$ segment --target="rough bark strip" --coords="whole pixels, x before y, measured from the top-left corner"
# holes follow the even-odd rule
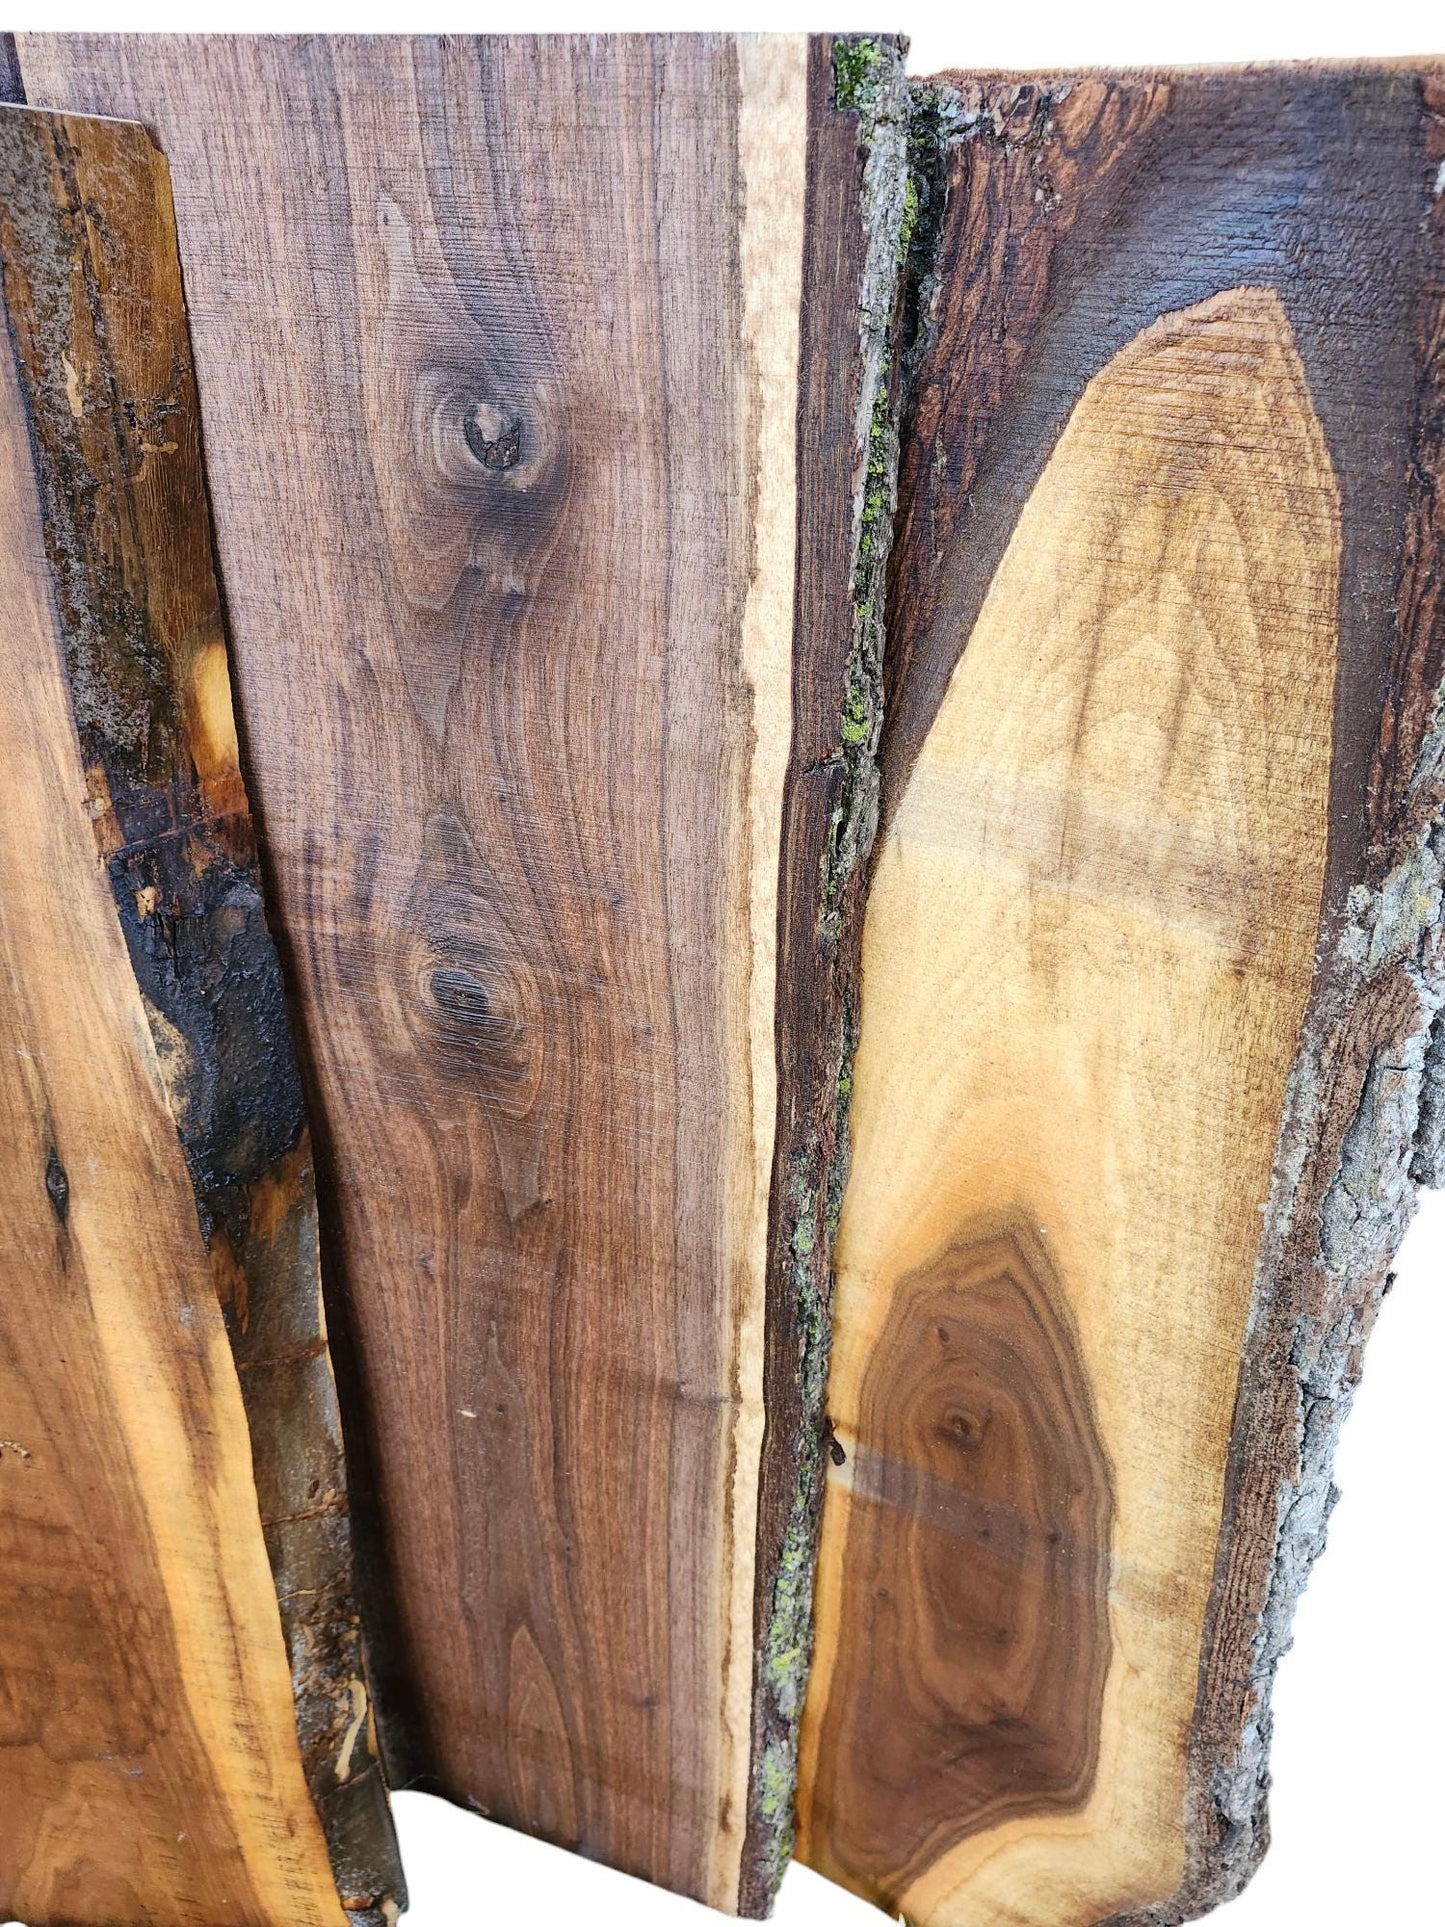
[[[405,1895],[373,1740],[351,1566],[345,1468],[319,1288],[314,1174],[279,968],[265,921],[253,837],[239,767],[201,458],[199,411],[189,349],[165,162],[141,130],[15,109],[0,124],[0,232],[8,319],[34,443],[48,559],[65,639],[69,686],[92,821],[183,1148],[237,1367],[252,1438],[256,1486],[290,1658],[302,1757],[346,1908],[375,1927],[394,1916]]]
[[[0,37],[0,103],[23,103],[25,98],[14,34],[4,32]]]
[[[766,1365],[768,1446],[763,1459],[756,1611],[758,1663],[751,1774],[752,1831],[744,1867],[744,1911],[767,1913],[792,1850],[798,1731],[811,1651],[812,1585],[827,1436],[825,1413],[834,1238],[848,1163],[847,1112],[857,1017],[858,956],[867,860],[877,822],[877,751],[882,722],[883,594],[896,489],[900,269],[907,244],[906,90],[901,42],[876,36],[816,37],[810,46],[809,183],[799,418],[798,582],[794,665],[795,727],[784,815],[784,894],[779,906],[779,1051],[790,1072],[781,1094],[771,1201]],[[840,488],[839,449],[851,452],[851,487]],[[858,312],[857,330],[839,326],[839,317]]]

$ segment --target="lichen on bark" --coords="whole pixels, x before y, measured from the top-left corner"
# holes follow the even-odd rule
[[[832,111],[857,116],[858,213],[864,244],[859,307],[858,382],[853,430],[850,633],[834,747],[824,764],[834,798],[819,864],[816,937],[828,1005],[836,1014],[824,1077],[829,1115],[791,1158],[781,1198],[800,1423],[790,1445],[795,1471],[760,1645],[754,1793],[758,1898],[769,1903],[791,1855],[799,1730],[811,1658],[814,1572],[827,1443],[826,1394],[832,1315],[832,1252],[849,1160],[847,1119],[856,1031],[856,919],[860,917],[862,877],[877,828],[879,792],[877,755],[883,716],[884,607],[896,495],[900,386],[897,351],[902,274],[917,216],[910,213],[907,137],[909,100],[900,45],[877,36],[851,36],[833,42]]]
[[[860,302],[859,347],[862,372],[857,411],[852,586],[853,634],[835,760],[842,776],[823,861],[821,916],[825,934],[836,939],[841,896],[853,871],[868,858],[877,826],[879,799],[878,747],[883,718],[884,607],[896,501],[901,387],[896,368],[900,280],[916,221],[917,189],[913,189],[913,217],[910,221],[909,94],[898,50],[872,36],[839,39],[834,46],[834,102],[837,110],[857,112],[862,172],[859,213],[868,239]]]

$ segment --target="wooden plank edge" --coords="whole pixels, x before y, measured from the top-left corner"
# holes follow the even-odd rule
[[[905,40],[895,36],[858,34],[810,40],[808,189],[800,359],[798,557],[794,659],[795,729],[785,796],[778,932],[778,1059],[782,1076],[770,1202],[765,1350],[766,1428],[759,1491],[752,1752],[739,1910],[752,1918],[768,1914],[792,1850],[799,1731],[811,1652],[813,1580],[823,1491],[833,1244],[848,1166],[847,1116],[857,1024],[858,978],[867,864],[878,822],[878,747],[882,724],[883,610],[897,478],[901,272],[911,233]],[[852,488],[838,486],[838,449],[852,448]],[[843,311],[857,311],[856,331],[838,325]],[[826,717],[829,740],[809,739]]]
[[[388,1927],[407,1904],[376,1742],[353,1576],[341,1426],[320,1289],[315,1176],[279,961],[265,918],[256,845],[240,770],[167,165],[144,129],[13,107],[4,112],[0,241],[9,336],[35,451],[47,552],[66,641],[66,672],[95,835],[152,1031],[164,1089],[181,1141],[236,1363],[251,1440],[258,1502],[288,1655],[302,1764],[326,1841],[342,1906],[361,1927]],[[164,395],[148,391],[140,364],[160,343],[169,353]],[[137,330],[111,302],[114,275],[146,323]],[[169,462],[176,484],[143,485],[153,461]]]
[[[1333,1451],[1362,1373],[1364,1346],[1393,1277],[1389,1268],[1416,1206],[1417,1186],[1445,1187],[1445,71],[1430,63],[1385,63],[1418,71],[1431,198],[1431,277],[1422,293],[1416,332],[1419,379],[1411,505],[1395,602],[1397,621],[1390,687],[1368,782],[1368,846],[1344,913],[1322,932],[1315,980],[1278,1141],[1235,1405],[1224,1511],[1189,1745],[1184,1876],[1168,1900],[1100,1922],[1098,1927],[1178,1927],[1239,1895],[1267,1851],[1272,1688],[1301,1594],[1323,1546],[1334,1501]],[[958,86],[979,76],[947,74],[912,81],[910,150],[916,230],[905,299],[905,385],[927,333],[933,262],[950,148],[973,128]],[[917,743],[884,744],[885,818],[907,778]],[[1007,75],[1049,94],[1082,75]],[[904,386],[901,439],[907,448],[915,396]],[[889,694],[901,672],[890,634]],[[1299,63],[1305,73],[1345,63]]]

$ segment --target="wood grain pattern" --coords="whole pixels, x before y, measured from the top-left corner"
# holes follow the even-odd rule
[[[1014,400],[1053,287],[1055,254],[1080,219],[1105,220],[1152,146],[1148,137],[1169,105],[1169,83],[1158,77],[1123,82],[1088,76],[1069,86],[1025,81],[1010,89],[959,77],[957,85],[921,83],[914,95],[916,179],[936,230],[918,270],[929,282],[925,311],[910,318],[924,333],[907,398],[885,668],[889,750],[885,810],[900,791],[942,699],[953,664],[929,642],[942,585],[941,559],[956,552],[955,529],[965,528],[973,541],[980,507],[974,493],[993,446],[998,417]],[[1018,513],[1023,497],[1011,492],[995,517]]]
[[[841,549],[846,594],[879,367],[859,338],[866,128],[834,106],[830,55],[799,38],[177,41],[23,36],[19,56],[30,96],[143,119],[171,156],[245,735],[325,1139],[323,1203],[355,1358],[357,1432],[371,1464],[382,1731],[394,1774],[728,1908],[765,1906],[791,1794],[791,1759],[758,1738],[794,1723],[758,1661],[772,1628],[798,1443],[817,1453],[821,1377],[764,1431],[764,1373],[799,1373],[793,1232],[804,1215],[826,1266],[826,1186],[836,1131],[841,946],[856,947],[857,892],[822,935],[819,867],[843,769],[855,621],[830,628],[816,579]],[[830,280],[810,266],[805,365],[837,367],[844,435],[826,440],[799,400],[806,234],[820,207],[843,210]],[[820,1190],[806,1213],[779,1193],[775,1172],[804,1160]],[[904,187],[899,161],[888,211],[889,305]],[[811,1059],[814,1022],[834,1052],[820,1073]],[[777,956],[801,959],[782,1004]],[[825,557],[799,542],[799,527],[827,533]]]
[[[0,118],[0,246],[10,341],[0,359],[4,511],[4,1020],[7,1038],[6,1297],[0,1521],[5,1550],[0,1906],[39,1927],[59,1923],[340,1921],[395,1919],[398,1869],[365,1716],[337,1418],[317,1291],[314,1197],[297,1083],[238,770],[165,164],[141,128],[5,109]]]
[[[1439,1083],[1439,612],[1424,571],[1439,542],[1439,76],[1379,69],[930,83],[914,135],[937,229],[936,278],[921,281],[891,611],[890,715],[882,746],[885,816],[865,931],[854,1166],[842,1220],[831,1414],[843,1452],[825,1507],[818,1646],[804,1745],[801,1850],[813,1863],[913,1920],[1160,1927],[1237,1892],[1263,1850],[1270,1679],[1329,1507],[1329,1455],[1416,1178],[1431,1176]],[[940,1663],[969,1592],[927,1548],[968,1534],[995,1492],[989,1459],[967,1456],[928,1525],[907,1504],[936,1449],[930,1371],[900,1350],[917,1281],[1021,1221],[1050,1256],[1049,1293],[1074,1334],[1113,1497],[1107,1586],[1092,1582],[1111,1635],[1091,1772],[1011,1781],[1033,1810],[989,1804],[1030,1705],[1038,1478],[1023,1455],[1009,1517],[1019,1554],[995,1622],[1021,1670],[991,1701],[985,1663]],[[1085,1663],[1070,1707],[1026,1728],[1044,1759],[1087,1722],[1095,1683]],[[923,1574],[903,1618],[878,1601],[906,1546]],[[1047,1462],[1079,1499],[1078,1450],[1056,1432]],[[1093,1537],[1052,1590],[1066,1616]]]
[[[1113,1489],[1075,1339],[1062,1320],[1066,1304],[1043,1247],[1022,1224],[944,1253],[934,1264],[898,1284],[858,1393],[859,1418],[849,1483],[847,1572],[857,1575],[858,1613],[829,1688],[812,1804],[847,1848],[849,1867],[880,1877],[879,1892],[897,1895],[964,1836],[1020,1815],[1075,1808],[1088,1796],[1097,1766],[1101,1704],[1111,1653],[1107,1607]]]
[[[1070,1442],[1071,1402],[1056,1392],[1036,1445],[1003,1478],[966,1458],[953,1479],[975,1504],[1008,1503],[1022,1537],[994,1623],[1019,1677],[991,1696],[976,1659],[939,1685],[927,1637],[897,1638],[887,1664],[946,1706],[967,1740],[899,1722],[897,1693],[861,1731],[846,1669],[814,1676],[824,1712],[804,1849],[816,1863],[909,1912],[952,1919],[947,1895],[966,1883],[971,1907],[1089,1921],[1107,1916],[1120,1889],[1170,1888],[1184,1765],[1175,1735],[1191,1709],[1215,1546],[1234,1377],[1286,1081],[1309,986],[1325,864],[1339,527],[1335,482],[1282,306],[1272,294],[1242,289],[1156,323],[1090,382],[1025,510],[880,852],[865,931],[863,1025],[855,1077],[855,1163],[841,1223],[832,1418],[868,1502],[826,1526],[819,1660],[845,1643],[843,1603],[897,1570],[871,1542],[869,1464],[883,1453],[925,1471],[931,1408],[891,1333],[914,1276],[975,1247],[992,1217],[1016,1215],[1051,1257],[1058,1313],[1080,1333],[1069,1380],[1098,1408],[1100,1447]],[[1031,1348],[989,1309],[985,1268],[971,1317],[1016,1363],[986,1394],[979,1425],[1004,1428],[1027,1379],[1044,1402],[1051,1377],[1024,1371]],[[1049,1608],[1026,1550],[1046,1479],[1083,1508]],[[1038,1619],[1074,1610],[1077,1575],[1109,1629],[1085,1626],[1036,1685]],[[941,1638],[956,1597],[926,1570],[913,1611]],[[1019,1728],[1073,1769],[1014,1773]],[[965,1742],[982,1760],[975,1782],[946,1791],[938,1777]],[[888,1724],[903,1755],[884,1804],[876,1787]],[[869,1841],[884,1806],[903,1832]],[[910,1808],[911,1778],[933,1791]],[[1114,1526],[1098,1546],[1100,1505]]]

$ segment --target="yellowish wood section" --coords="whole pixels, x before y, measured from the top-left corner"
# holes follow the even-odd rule
[[[714,1907],[736,1910],[748,1816],[755,1650],[753,1627],[759,1475],[764,1433],[764,1337],[769,1205],[777,1120],[777,936],[784,789],[791,739],[797,489],[797,427],[807,145],[807,36],[738,38],[738,152],[742,207],[740,255],[745,376],[739,388],[746,413],[740,438],[749,456],[753,558],[741,623],[741,666],[752,706],[746,808],[737,825],[738,860],[727,869],[739,899],[732,927],[746,933],[737,981],[743,992],[726,1018],[736,1040],[727,1051],[733,1143],[729,1237],[733,1244],[734,1418],[720,1509],[727,1526],[719,1539],[718,1597],[724,1604],[718,1779],[722,1794],[708,1895]]]
[[[0,357],[0,732],[5,804],[0,811],[0,1080],[5,1134],[0,1169],[0,1405],[12,1448],[0,1455],[0,1910],[33,1923],[189,1923],[196,1927],[322,1927],[344,1919],[302,1769],[282,1629],[257,1506],[247,1423],[174,1121],[167,1107],[142,1002],[98,855],[64,676],[23,410],[7,345]]]
[[[842,1217],[831,1410],[848,1462],[832,1474],[825,1508],[817,1651],[804,1743],[802,1853],[856,1889],[938,1927],[1084,1927],[1171,1894],[1183,1869],[1185,1759],[1252,1273],[1289,1071],[1310,985],[1326,853],[1340,530],[1338,491],[1284,308],[1274,293],[1244,287],[1158,321],[1090,382],[1022,514],[880,854],[865,930],[862,1031],[854,1084],[854,1164]],[[888,1588],[928,1582],[913,1546],[949,1509],[877,1521],[897,1412],[872,1367],[896,1317],[943,1265],[967,1282],[969,1258],[1003,1233],[1029,1292],[1045,1291],[1090,1392],[1112,1516],[1100,1680],[1040,1634],[1029,1666],[1058,1674],[1051,1716],[1075,1733],[1089,1776],[1079,1795],[1027,1807],[1029,1744],[1046,1752],[1062,1735],[1027,1731],[1009,1798],[941,1817],[927,1841],[890,1846],[887,1817],[933,1799],[953,1760],[1000,1745],[1032,1682],[1010,1678],[986,1706],[972,1702],[984,1651],[1009,1653],[1038,1628],[1009,1622],[1007,1578],[993,1594],[988,1626],[965,1624],[949,1597],[913,1600],[911,1622],[887,1603]],[[963,1559],[1016,1530],[1015,1566],[1033,1570],[1026,1492],[1014,1514],[958,1512]],[[956,1426],[1003,1438],[1012,1419],[1002,1394]],[[892,1731],[868,1675],[894,1682]],[[1041,1460],[1038,1479],[1104,1475]],[[1063,1584],[1089,1569],[1063,1547]],[[911,1784],[894,1769],[911,1746]]]

